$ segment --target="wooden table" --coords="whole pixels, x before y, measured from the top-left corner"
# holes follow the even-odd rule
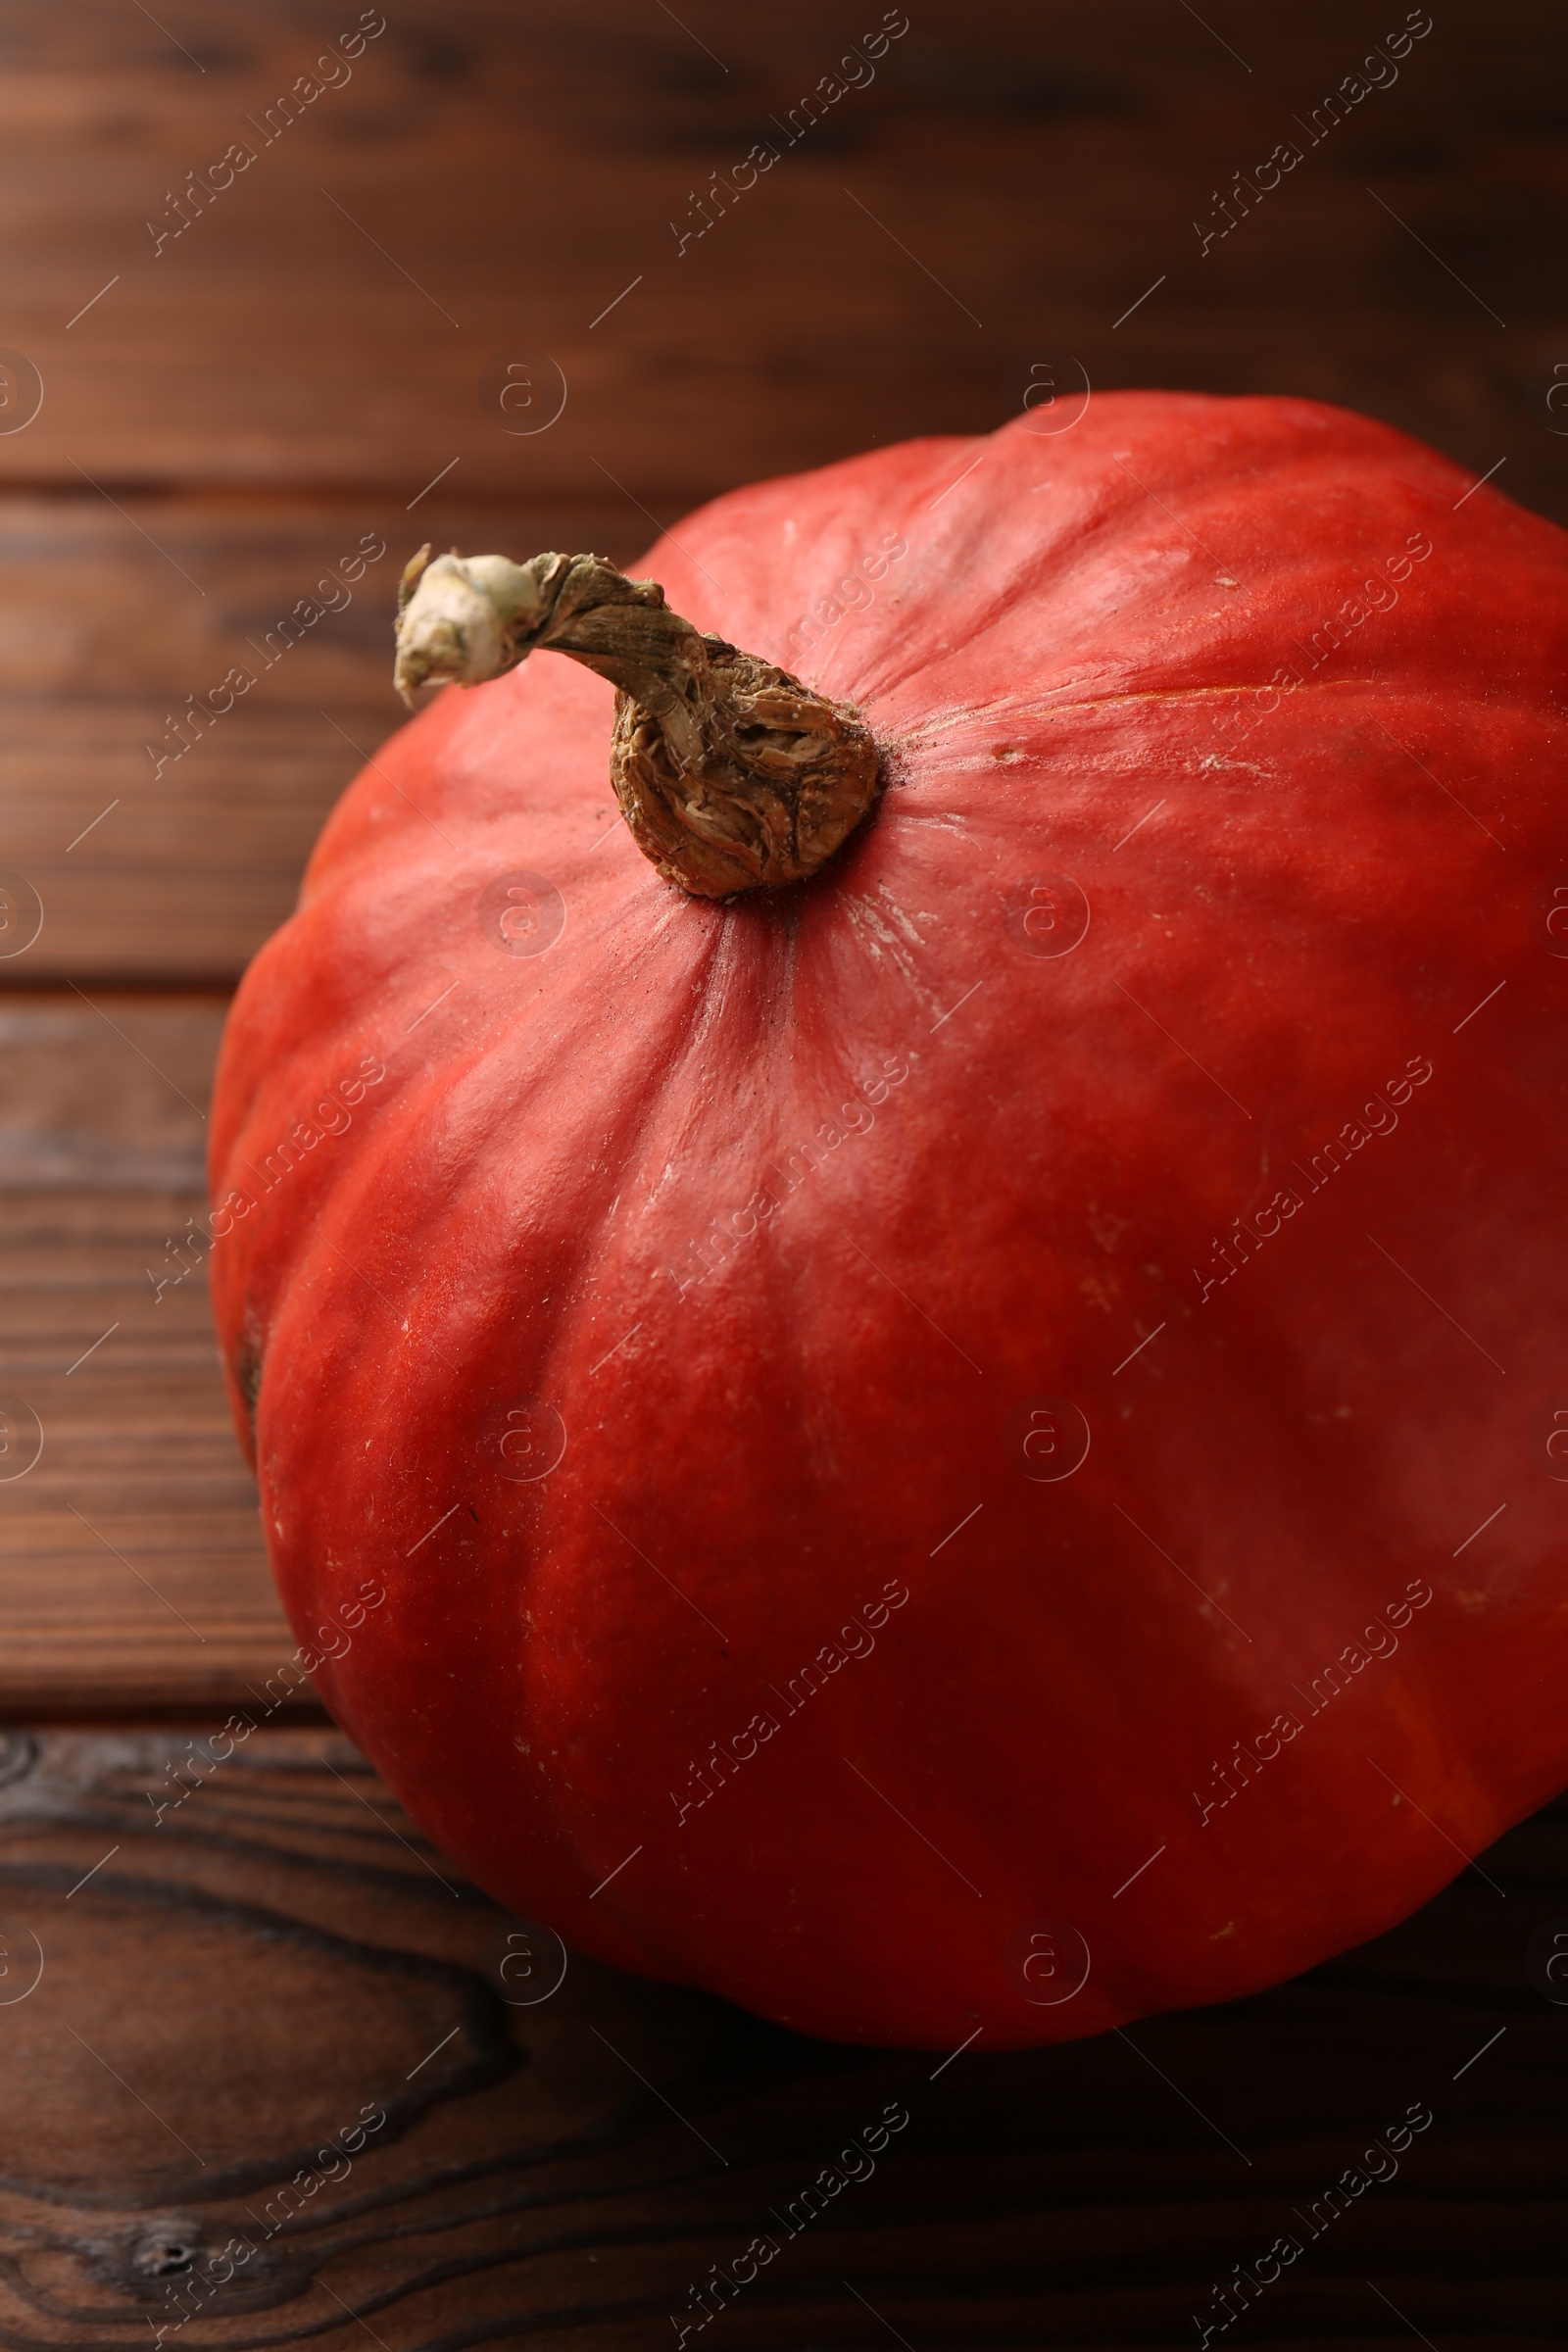
[[[0,1500],[0,2344],[504,2343],[808,2347],[1182,2344],[1507,2347],[1568,2334],[1558,2063],[1568,2023],[1543,1968],[1568,1913],[1563,1808],[1522,1826],[1397,1934],[1260,1998],[1030,2056],[848,2053],[592,1966],[463,1886],[309,1704],[220,1757],[212,1734],[291,1652],[220,1392],[197,1250],[205,1101],[227,991],[290,899],[330,801],[399,715],[387,679],[394,574],[416,542],[636,555],[661,524],[732,483],[918,432],[986,430],[1041,366],[1068,380],[1292,391],[1345,401],[1425,435],[1527,504],[1568,521],[1568,332],[1560,314],[1563,18],[1536,0],[1449,8],[1333,125],[1322,102],[1401,19],[1333,1],[1273,24],[1227,4],[1104,0],[1090,11],[924,7],[808,130],[800,101],[881,16],[613,0],[592,11],[339,9],[189,0],[43,12],[3,0],[0,170],[9,272],[0,375],[0,861],[42,931],[0,964],[0,1391],[38,1419],[43,1454]],[[377,549],[351,593],[179,758],[175,721],[352,551]],[[909,2118],[864,2180],[792,2233],[798,2193],[890,2102]],[[1323,2192],[1415,2103],[1433,2120],[1330,2225]],[[1285,139],[1303,160],[1266,200],[1222,199]],[[699,198],[762,139],[780,160],[741,201]],[[1303,2249],[1277,2280],[1214,2299],[1285,2233]],[[778,2249],[739,2286],[754,2238]]]

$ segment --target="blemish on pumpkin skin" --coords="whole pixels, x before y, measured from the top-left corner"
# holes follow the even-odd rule
[[[1127,1228],[1127,1220],[1108,1212],[1102,1212],[1092,1205],[1087,1212],[1087,1221],[1094,1238],[1101,1249],[1108,1254],[1113,1252],[1122,1234]]]
[[[932,921],[932,916],[912,916],[897,904],[884,881],[877,885],[878,899],[889,916],[902,932],[907,943],[917,949],[925,945],[917,926],[919,920]]]
[[[244,1405],[253,1452],[255,1447],[258,1401],[263,1373],[263,1353],[257,1316],[247,1300],[243,1320],[243,1335],[232,1364],[232,1373],[236,1390]]]
[[[906,951],[906,947],[881,908],[846,890],[839,891],[839,903],[854,933],[874,961],[881,961],[885,951],[916,998],[933,1016],[942,1009],[928,980]]]

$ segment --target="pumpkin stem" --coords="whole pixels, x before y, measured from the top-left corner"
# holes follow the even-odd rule
[[[408,564],[400,591],[395,685],[411,710],[424,687],[492,679],[542,648],[569,655],[617,687],[611,760],[612,786],[632,836],[662,875],[694,895],[714,898],[801,881],[824,862],[867,812],[880,789],[879,754],[869,730],[851,707],[833,702],[788,673],[697,628],[668,609],[658,582],[630,579],[604,558],[544,553],[519,565],[500,556],[432,558],[428,545]]]

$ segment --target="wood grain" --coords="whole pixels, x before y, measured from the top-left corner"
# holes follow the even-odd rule
[[[6,730],[0,768],[0,863],[34,893],[43,926],[20,952],[0,956],[0,990],[134,977],[229,982],[291,910],[309,849],[338,792],[406,714],[391,690],[391,622],[401,565],[427,534],[439,545],[610,545],[628,558],[653,531],[631,504],[483,510],[431,500],[410,514],[383,500],[323,500],[316,505],[132,499],[122,514],[104,502],[14,500],[0,504],[0,711]]]
[[[1234,2338],[1260,2347],[1331,2342],[1383,2352],[1420,2336],[1449,2352],[1560,2342],[1568,2314],[1560,2248],[1558,2071],[1564,2017],[1525,1977],[1524,1948],[1561,1903],[1568,1816],[1560,1806],[1507,1838],[1472,1872],[1394,1936],[1264,1996],[1046,2051],[952,2056],[838,2049],[758,2024],[706,1997],[612,1975],[498,1911],[449,1873],[340,1737],[232,1725],[226,1734],[11,1735],[0,1758],[0,2342],[20,2346],[359,2343],[368,2334],[394,2352],[526,2341],[628,2351],[680,2339],[802,2352],[810,2347],[1138,2347],[1192,2341],[1214,2289],[1286,2233],[1301,2252],[1252,2302]],[[1431,2112],[1390,2178],[1336,2205],[1323,2192],[1412,2108]],[[907,2118],[868,2167],[848,2145],[888,2112]],[[744,2285],[712,2286],[760,2237],[778,2249]],[[858,2175],[813,2213],[801,2194],[825,2169]],[[700,2327],[704,2281],[720,2310]]]
[[[0,1714],[143,1713],[240,1703],[283,1665],[296,1647],[271,1591],[251,1481],[229,1425],[206,1298],[204,1114],[223,1011],[222,998],[127,996],[96,990],[13,998],[0,1006],[0,1056],[8,1081],[0,1137],[0,1392],[15,1438],[0,1458]],[[36,1425],[43,1449],[31,1466],[25,1432]]]
[[[83,0],[68,14],[10,6],[0,123],[0,220],[9,260],[6,336],[40,368],[47,394],[36,421],[0,441],[4,479],[80,487],[78,467],[115,491],[178,482],[397,486],[405,499],[456,458],[467,491],[505,497],[601,495],[597,460],[654,506],[926,430],[985,430],[1011,406],[1010,365],[1025,349],[1066,347],[1100,386],[1141,382],[1317,394],[1391,416],[1483,469],[1506,450],[1517,496],[1563,510],[1562,458],[1543,402],[1562,348],[1554,260],[1562,239],[1562,13],[1538,0],[1442,8],[1433,32],[1227,240],[1203,254],[1192,225],[1238,170],[1250,173],[1403,17],[1335,0],[1307,11],[1189,10],[1125,0],[1051,15],[1010,0],[981,14],[928,0],[860,86],[791,140],[792,112],[883,14],[816,1],[749,16],[700,0],[677,12],[612,0],[586,17],[472,0],[459,21],[426,5],[399,8],[342,82],[266,142],[265,111],[359,15],[294,0],[172,1],[154,18],[111,0]],[[519,347],[550,353],[570,389],[560,422],[531,437],[509,436],[482,396],[489,364]],[[157,252],[146,221],[239,138],[257,159]],[[683,252],[672,227],[700,221],[690,200],[763,139],[780,159]]]
[[[0,1706],[6,1714],[142,1711],[229,1703],[275,1672],[295,1649],[271,1591],[258,1521],[256,1490],[239,1454],[224,1402],[198,1254],[188,1239],[201,1195],[57,1192],[0,1197],[0,1387],[8,1432],[0,1506]],[[180,1281],[180,1240],[197,1270]],[[147,1273],[178,1285],[156,1297]]]
[[[626,562],[692,504],[737,482],[922,432],[987,430],[1018,407],[1031,366],[1090,381],[1299,392],[1348,403],[1425,435],[1527,504],[1568,519],[1568,415],[1545,404],[1568,354],[1554,301],[1565,207],[1550,73],[1568,54],[1566,20],[1538,0],[1446,11],[1382,87],[1317,132],[1313,109],[1359,65],[1372,35],[1350,0],[1274,24],[1121,0],[1050,24],[1016,0],[975,19],[940,0],[808,128],[801,107],[859,24],[818,0],[766,20],[613,0],[588,24],[477,0],[455,25],[420,0],[267,144],[265,108],[312,63],[333,23],[302,2],[146,12],[86,0],[68,19],[0,8],[10,47],[0,109],[0,220],[12,260],[5,333],[40,372],[44,405],[0,452],[0,859],[44,905],[36,944],[0,961],[0,989],[76,978],[228,983],[289,908],[311,839],[360,759],[402,718],[385,682],[393,574],[416,543],[590,549]],[[389,552],[184,755],[158,763],[172,721],[256,651],[365,533]],[[256,161],[153,249],[175,193],[239,136]],[[1288,137],[1303,158],[1273,192],[1219,198]],[[741,197],[697,197],[765,139],[779,158]],[[497,369],[522,351],[531,407],[502,415]]]
[[[245,129],[359,15],[307,0],[79,0],[63,12],[0,1],[0,212],[8,268],[0,370],[0,863],[44,909],[33,944],[0,928],[0,1395],[37,1417],[44,1452],[17,1479],[25,1416],[0,1417],[0,2346],[381,2344],[383,2352],[699,2343],[777,2352],[1195,2343],[1221,2288],[1287,2232],[1303,2251],[1215,2343],[1484,2352],[1564,2342],[1559,2009],[1541,1992],[1539,1936],[1568,1935],[1568,1808],[1548,1807],[1393,1936],[1258,1999],[1016,2057],[837,2051],[577,1958],[544,2000],[552,1944],[459,1883],[335,1733],[282,1724],[283,1625],[219,1383],[196,1248],[206,1093],[227,986],[288,907],[330,801],[401,714],[388,690],[393,574],[415,545],[590,548],[624,563],[690,506],[733,484],[919,433],[987,430],[1017,406],[1031,365],[1080,367],[1090,382],[1307,393],[1387,417],[1568,521],[1568,417],[1545,405],[1568,351],[1560,310],[1566,20],[1544,0],[1447,0],[1388,87],[1314,143],[1301,122],[1405,13],[1109,0],[1080,11],[920,3],[875,74],[798,139],[780,122],[882,12],[608,0],[590,12],[411,0],[288,130]],[[388,551],[185,755],[157,763],[172,715],[220,683],[367,533]],[[867,2178],[792,2234],[800,2193],[890,2101],[910,2117]],[[1313,2233],[1324,2191],[1416,2100],[1433,2112],[1397,2171]],[[146,226],[239,135],[256,161],[157,252]],[[1219,194],[1292,137],[1302,166],[1203,252]],[[697,195],[761,140],[780,160],[699,237]],[[519,362],[540,431],[506,430],[499,368]],[[711,2283],[760,2232],[779,2253],[732,2296]],[[344,2128],[386,2115],[345,2161]],[[255,2249],[220,2287],[225,2246]],[[18,426],[32,367],[43,406]]]

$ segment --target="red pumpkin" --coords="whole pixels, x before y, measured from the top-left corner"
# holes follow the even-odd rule
[[[1563,1250],[1568,541],[1439,456],[1378,424],[1303,401],[1109,394],[1070,431],[916,442],[719,499],[645,559],[677,611],[858,710],[882,752],[882,799],[812,880],[715,902],[663,880],[620,822],[608,779],[612,691],[562,658],[442,696],[366,767],[326,825],[295,914],[247,973],[228,1029],[212,1126],[217,1315],[281,1593],[323,1698],[444,1851],[504,1902],[610,1963],[705,1986],[813,2034],[942,2047],[1047,2041],[1265,1985],[1392,1926],[1568,1778],[1568,1253]]]

